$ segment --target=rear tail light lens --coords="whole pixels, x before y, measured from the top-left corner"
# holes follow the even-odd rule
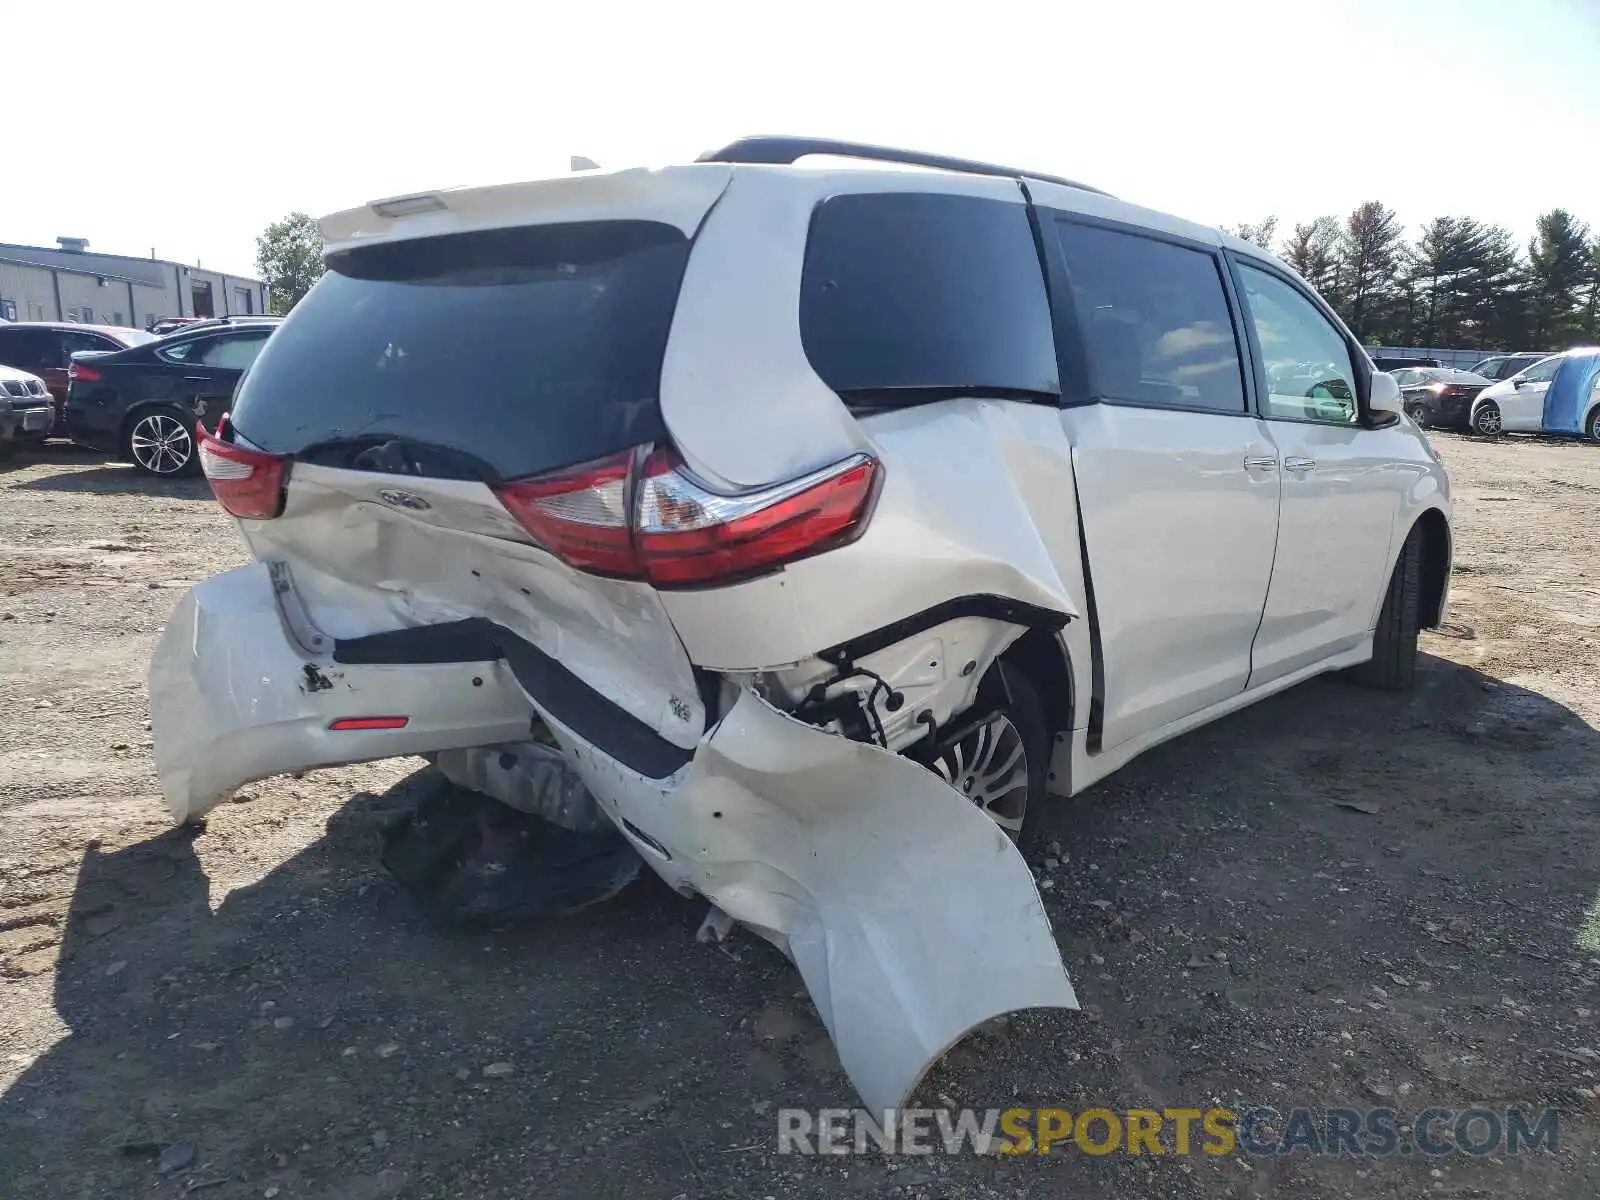
[[[880,464],[868,456],[858,455],[786,484],[736,496],[722,496],[707,491],[682,471],[681,463],[671,451],[656,450],[646,462],[641,474],[637,510],[636,543],[647,579],[662,588],[701,585],[747,576],[835,547],[860,535],[876,488]]]
[[[628,452],[534,479],[502,486],[498,491],[501,501],[535,539],[574,567],[599,573],[629,577],[638,576],[627,515],[627,493],[634,452]]]
[[[75,362],[71,362],[67,370],[69,382],[97,382],[102,380],[102,373],[91,367]]]
[[[683,588],[732,582],[847,543],[864,531],[878,490],[882,467],[875,458],[859,454],[797,479],[767,488],[731,495],[713,493],[690,476],[674,451],[662,448],[642,460],[635,450],[549,476],[502,486],[498,491],[503,503],[532,536],[573,567],[608,575],[646,580],[661,588]]]
[[[366,731],[393,730],[405,728],[409,722],[408,716],[363,716],[334,719],[328,726],[330,731]]]
[[[233,516],[245,519],[273,519],[281,513],[288,460],[223,441],[199,424],[196,429],[199,459],[203,472],[221,506]]]

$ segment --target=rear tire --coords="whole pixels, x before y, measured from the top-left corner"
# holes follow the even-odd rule
[[[1431,424],[1430,412],[1426,405],[1420,404],[1414,404],[1407,408],[1407,414],[1419,428],[1428,429]]]
[[[1597,406],[1591,413],[1589,419],[1587,429],[1589,439],[1600,442],[1600,406]]]
[[[1473,430],[1481,436],[1491,437],[1498,436],[1503,432],[1503,418],[1498,405],[1493,401],[1484,401],[1473,414],[1471,422]]]
[[[139,472],[160,478],[175,478],[195,475],[200,468],[194,434],[196,418],[190,413],[169,404],[139,410],[135,413],[123,438],[123,452]]]
[[[1413,527],[1406,539],[1389,584],[1375,629],[1372,659],[1352,669],[1352,679],[1365,686],[1389,690],[1402,690],[1410,687],[1414,680],[1417,654],[1422,577],[1423,533],[1420,527]]]
[[[980,696],[993,684],[998,694],[988,698],[994,714],[986,724],[962,737],[936,757],[930,767],[957,791],[967,796],[1019,844],[1036,826],[1045,803],[1050,740],[1044,708],[1033,685],[1021,671],[1003,662],[995,666],[993,680],[986,680]]]

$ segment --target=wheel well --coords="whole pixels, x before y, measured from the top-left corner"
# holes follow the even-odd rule
[[[1074,701],[1072,675],[1066,652],[1057,635],[1041,627],[1028,631],[1005,651],[1000,660],[1024,673],[1037,693],[1045,714],[1048,731],[1051,735],[1072,729]]]
[[[1437,627],[1443,619],[1442,610],[1450,568],[1451,554],[1451,535],[1447,521],[1439,511],[1430,508],[1420,516],[1415,526],[1422,534],[1422,591],[1420,599],[1419,625],[1430,628]]]

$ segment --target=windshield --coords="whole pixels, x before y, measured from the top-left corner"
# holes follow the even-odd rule
[[[343,447],[353,453],[389,442],[447,450],[488,478],[516,479],[585,461],[665,436],[658,396],[661,364],[690,245],[682,232],[661,223],[606,221],[482,231],[367,247],[343,254],[274,334],[240,387],[232,420],[242,435],[265,450],[288,455]]]

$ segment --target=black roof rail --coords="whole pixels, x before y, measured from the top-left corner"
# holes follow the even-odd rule
[[[740,139],[720,149],[702,154],[697,162],[709,163],[791,165],[801,158],[812,155],[826,155],[894,163],[997,177],[1035,179],[1107,196],[1101,189],[1058,176],[959,158],[880,146],[819,138],[780,136],[754,136]]]

